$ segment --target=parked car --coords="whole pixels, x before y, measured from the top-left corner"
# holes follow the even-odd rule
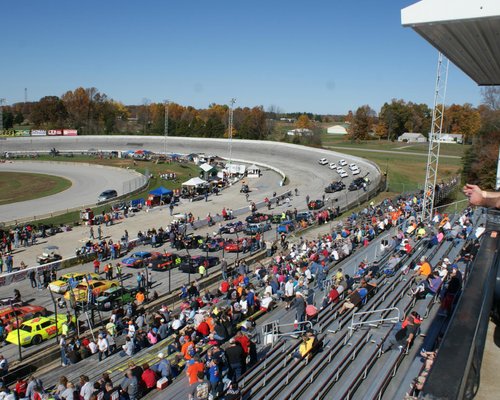
[[[270,223],[266,221],[267,222],[252,223],[248,224],[246,228],[244,229],[244,233],[248,235],[254,235],[258,233],[262,233],[271,229],[271,225]]]
[[[186,255],[179,255],[175,253],[166,253],[156,259],[151,260],[150,264],[152,264],[152,270],[157,271],[165,271],[171,268],[174,268],[179,265],[186,259],[190,257]]]
[[[98,197],[98,203],[107,201],[117,197],[118,195],[117,191],[112,189],[108,190],[106,190],[101,193]]]
[[[296,218],[294,219],[298,222],[303,221],[308,221],[313,219],[313,214],[309,211],[305,211],[301,212],[298,212]]]
[[[179,268],[182,272],[189,273],[198,273],[199,266],[204,264],[207,259],[208,263],[207,269],[216,266],[220,261],[218,257],[211,256],[205,257],[207,256],[193,256],[181,264]]]
[[[37,261],[40,265],[49,263],[61,260],[62,256],[59,254],[59,250],[58,246],[54,246],[53,245],[49,246],[46,246],[43,250],[42,254],[37,257]]]
[[[308,209],[311,210],[316,210],[320,209],[324,207],[324,202],[321,200],[313,200],[308,203]]]
[[[339,174],[341,178],[348,178],[349,175],[348,174],[346,171],[342,170]]]
[[[128,303],[135,301],[135,295],[137,292],[137,288],[128,286],[126,287],[117,286],[106,290],[96,299],[96,306],[97,310],[102,311],[109,311]]]
[[[205,241],[205,236],[191,234],[184,237],[180,244],[181,244],[181,248],[186,249],[193,249],[200,248],[203,244]]]
[[[249,216],[245,219],[247,223],[256,223],[265,221],[269,220],[272,216],[268,214],[258,213],[253,213],[253,214]]]
[[[67,316],[59,314],[56,320],[55,316],[45,317],[39,317],[23,322],[19,329],[14,329],[7,335],[6,340],[8,342],[16,345],[20,344],[23,346],[34,344],[35,345],[40,344],[42,341],[50,339],[56,336],[56,333],[61,334],[63,325],[67,320]],[[76,322],[76,318],[72,316],[73,322]]]
[[[359,175],[360,173],[360,172],[359,168],[355,168],[357,169],[354,169],[350,172],[352,172],[352,175]]]
[[[322,158],[318,160],[318,162],[320,165],[324,165],[328,164],[328,160],[326,158]]]
[[[202,250],[206,252],[216,252],[222,250],[224,244],[224,240],[220,239],[210,238],[211,239],[205,241],[201,247]]]
[[[357,178],[351,182],[348,189],[349,191],[353,191],[361,189],[365,184],[369,184],[370,181],[366,178],[362,177],[359,177]]]
[[[352,163],[348,165],[348,167],[351,171],[355,169],[358,169],[357,165],[353,163]]]
[[[152,260],[160,256],[162,254],[158,252],[139,251],[132,254],[132,255],[121,260],[122,267],[141,268],[148,264]]]
[[[335,162],[332,162],[329,164],[329,168],[333,170],[337,168],[336,164]]]
[[[232,239],[226,240],[224,244],[224,251],[227,252],[238,252],[242,250],[243,246],[242,247],[243,238],[240,238],[236,240]]]
[[[89,287],[92,292],[94,297],[96,298],[101,295],[104,291],[110,288],[119,286],[119,281],[99,280],[93,280],[89,281],[79,283],[73,290],[68,291],[64,294],[64,298],[71,302],[74,294],[74,300],[78,302],[87,302],[88,298],[88,293]]]
[[[287,234],[295,230],[295,226],[293,221],[292,220],[288,220],[281,222],[279,226],[278,224],[277,231],[279,233],[285,233]]]
[[[346,186],[345,185],[342,181],[337,181],[339,182],[334,182],[326,187],[325,188],[325,192],[328,193],[333,193],[344,190]]]
[[[347,164],[347,162],[343,159],[342,159],[339,161],[339,165],[342,166],[346,166]]]
[[[70,282],[74,288],[79,282],[84,281],[85,277],[89,280],[96,280],[100,278],[99,274],[93,273],[74,272],[72,273],[68,273],[64,274],[57,280],[50,282],[48,286],[49,290],[55,293],[60,294],[64,294],[70,287]]]
[[[282,220],[282,215],[280,214],[273,214],[271,218],[271,223],[276,224],[280,223]]]
[[[0,308],[0,320],[5,327],[7,331],[17,328],[17,323],[21,324],[22,322],[38,317],[45,316],[47,311],[44,307],[31,305],[27,305],[25,306],[8,306]]]
[[[243,231],[243,230],[245,226],[243,222],[239,221],[235,222],[232,222],[220,227],[219,230],[219,234],[230,234]]]

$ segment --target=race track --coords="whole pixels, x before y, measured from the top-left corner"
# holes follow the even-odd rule
[[[96,203],[98,195],[106,189],[116,189],[119,195],[124,193],[124,182],[141,178],[141,175],[134,171],[124,169],[90,165],[84,163],[21,161],[16,161],[0,164],[0,171],[7,172],[31,172],[64,177],[72,182],[72,186],[66,190],[53,195],[32,200],[13,203],[0,206],[0,222],[11,221],[73,208],[88,204]]]
[[[374,164],[364,159],[328,150],[268,141],[232,140],[232,158],[269,165],[283,171],[289,180],[289,189],[297,188],[302,193],[309,193],[311,198],[321,198],[325,186],[340,178],[336,172],[318,164],[318,159],[323,157],[336,162],[343,158],[349,163],[354,162],[358,164],[363,175],[368,172],[373,185],[379,184],[380,172]],[[144,149],[159,152],[164,151],[164,136],[82,136],[73,137],[9,138],[2,143],[2,151],[20,151],[31,152],[48,151],[54,147],[59,151],[118,150],[131,150]],[[63,176],[75,182],[72,189],[47,198],[36,200],[36,213],[51,212],[94,202],[98,193],[104,189],[116,187],[110,184],[114,179],[101,172],[97,173],[91,167],[81,170],[81,174],[87,175],[92,184],[82,184],[80,180],[67,175],[67,170],[49,165],[45,173]],[[229,158],[228,139],[189,138],[167,137],[167,152],[172,153],[201,153]],[[34,203],[27,209],[17,203],[11,210],[9,215],[18,218],[27,217],[33,215]],[[345,191],[345,193],[330,196],[338,198],[338,206],[353,201],[359,193]],[[0,220],[13,219],[0,207]],[[351,175],[345,180],[347,185],[352,179]],[[277,180],[275,189],[279,192],[279,180]],[[46,206],[42,212],[41,203]],[[89,187],[93,188],[90,192]]]

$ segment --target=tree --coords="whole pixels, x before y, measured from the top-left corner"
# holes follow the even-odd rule
[[[39,102],[35,104],[32,110],[30,118],[35,127],[39,127],[49,129],[63,127],[68,116],[66,108],[62,100],[56,96],[47,96],[42,98],[41,98]]]
[[[4,110],[2,114],[3,126],[4,129],[9,129],[13,128],[14,118],[13,112]]]
[[[377,125],[376,123],[375,129],[375,133],[380,138],[378,139],[387,138],[388,131],[386,123],[382,121],[379,121]]]
[[[359,140],[364,140],[368,138],[368,134],[372,126],[375,115],[374,111],[369,105],[365,105],[358,108],[354,114],[352,122],[350,126],[350,130],[349,134],[352,141]]]
[[[14,117],[14,124],[20,125],[21,124],[24,122],[24,114],[23,116],[22,112],[17,112]]]
[[[463,135],[464,143],[477,134],[481,127],[481,117],[479,112],[477,109],[473,108],[471,104],[467,103],[463,105],[453,104],[446,108],[444,114],[443,130],[448,133],[461,134]]]
[[[311,129],[312,127],[312,123],[309,118],[306,114],[303,114],[298,117],[298,118],[295,125],[297,129]]]

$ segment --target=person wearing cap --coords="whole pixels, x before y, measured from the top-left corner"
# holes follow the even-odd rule
[[[230,368],[229,369],[228,376],[230,379],[234,379],[238,380],[245,371],[246,361],[246,357],[243,349],[240,343],[238,343],[235,339],[231,338],[229,341],[229,346],[225,349],[226,358],[228,362]]]
[[[163,378],[167,378],[169,381],[173,378],[172,369],[171,365],[169,360],[165,358],[165,354],[161,351],[158,355],[159,360],[160,360],[156,368],[157,373]]]

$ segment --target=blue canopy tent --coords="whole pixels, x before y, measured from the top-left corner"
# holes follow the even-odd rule
[[[149,192],[148,198],[145,204],[149,207],[165,204],[165,202],[169,203],[171,199],[173,194],[173,191],[165,188],[166,187],[161,186]],[[163,200],[166,199],[165,201]]]
[[[162,186],[159,187],[149,192],[149,194],[162,197],[165,196],[171,196],[173,193],[173,191]]]

